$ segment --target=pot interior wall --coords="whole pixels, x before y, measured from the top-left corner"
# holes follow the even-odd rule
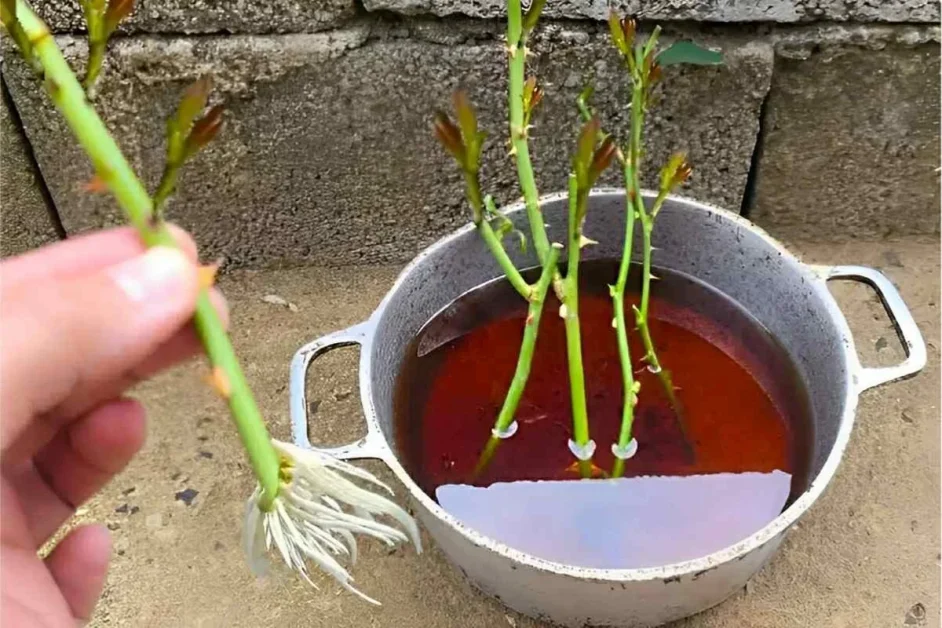
[[[709,208],[679,198],[666,203],[658,217],[654,235],[655,265],[682,272],[708,283],[743,306],[783,344],[805,383],[810,399],[814,439],[809,473],[812,481],[820,471],[835,442],[843,414],[847,379],[842,339],[814,282],[798,262],[781,254],[758,233]],[[467,230],[420,256],[379,315],[372,352],[370,377],[377,417],[389,444],[395,449],[393,404],[397,375],[407,346],[426,322],[456,297],[502,274],[474,230]],[[621,257],[624,229],[624,194],[616,192],[600,192],[593,195],[584,232],[600,244],[583,249],[584,259]],[[543,208],[551,241],[566,241],[566,199],[546,201]],[[532,253],[524,254],[511,245],[511,254],[519,268],[538,264]],[[529,234],[523,211],[509,214],[520,229]],[[641,229],[637,227],[633,251],[637,257],[641,250]]]

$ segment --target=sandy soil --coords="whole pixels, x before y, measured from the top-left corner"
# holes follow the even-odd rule
[[[239,548],[240,512],[253,480],[223,406],[201,383],[201,365],[193,364],[165,375],[136,391],[150,409],[149,440],[140,458],[78,514],[76,521],[107,521],[115,540],[113,564],[104,596],[91,625],[175,626],[501,627],[531,628],[538,625],[471,590],[426,536],[427,552],[417,556],[409,547],[390,552],[378,544],[366,542],[354,573],[359,585],[385,602],[381,608],[370,607],[343,593],[331,581],[317,576],[318,592],[278,568],[264,581],[250,577]],[[929,366],[919,377],[864,394],[848,453],[830,489],[789,537],[777,557],[740,593],[717,608],[676,624],[685,628],[940,627],[940,488],[939,241],[909,241],[797,247],[809,262],[862,263],[881,268],[897,283],[930,345]],[[338,269],[240,273],[223,280],[232,305],[235,341],[263,409],[278,437],[287,438],[287,368],[294,351],[313,337],[364,320],[389,287],[398,269]],[[355,377],[356,349],[338,351],[318,361],[310,383],[312,399],[319,400],[313,434],[321,444],[338,444],[356,437],[362,426]],[[837,287],[867,364],[892,363],[902,353],[877,298],[863,288]],[[263,301],[265,295],[279,295],[297,306],[297,311]]]

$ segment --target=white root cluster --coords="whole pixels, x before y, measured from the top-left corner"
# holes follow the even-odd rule
[[[360,479],[392,494],[392,490],[367,471],[328,455],[272,440],[276,450],[286,462],[283,466],[286,471],[273,507],[268,513],[258,508],[263,489],[257,487],[246,506],[243,536],[243,545],[253,572],[261,576],[267,569],[267,552],[275,548],[289,568],[299,573],[308,583],[317,588],[308,575],[307,559],[336,579],[345,589],[374,604],[380,603],[352,586],[353,579],[337,556],[353,565],[357,557],[356,535],[367,535],[378,539],[390,546],[411,541],[420,552],[421,546],[417,525],[411,516],[393,501],[360,486],[349,478]],[[374,517],[387,515],[399,523],[403,529],[379,521]]]

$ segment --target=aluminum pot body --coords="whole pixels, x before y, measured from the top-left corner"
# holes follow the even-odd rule
[[[423,325],[446,305],[469,290],[501,276],[500,269],[470,225],[432,245],[410,263],[368,321],[309,343],[297,352],[291,368],[291,412],[295,444],[309,447],[305,375],[313,358],[335,347],[360,344],[359,386],[369,432],[359,442],[326,451],[346,459],[374,458],[383,460],[399,478],[415,506],[418,517],[451,561],[476,587],[523,614],[564,626],[655,626],[705,610],[739,590],[774,554],[790,527],[805,514],[831,481],[849,441],[859,394],[868,388],[915,374],[924,366],[927,356],[923,339],[892,283],[874,269],[844,266],[830,267],[805,265],[756,226],[734,214],[681,197],[670,197],[659,214],[654,234],[654,264],[699,278],[740,304],[780,341],[797,368],[810,397],[813,431],[810,487],[771,523],[737,544],[696,560],[654,568],[623,570],[588,569],[544,561],[487,538],[449,515],[410,478],[397,456],[393,410],[396,381],[407,347]],[[894,367],[862,368],[847,323],[826,284],[837,277],[870,283],[879,293],[907,351],[906,361]],[[624,190],[597,190],[591,196],[585,233],[600,243],[583,249],[584,259],[620,259],[626,215]],[[567,201],[563,195],[542,198],[541,205],[551,241],[565,242]],[[523,206],[515,206],[506,213],[525,234],[529,232]],[[511,254],[519,268],[537,266],[536,259],[513,248]],[[641,253],[640,229],[636,229],[635,252]]]

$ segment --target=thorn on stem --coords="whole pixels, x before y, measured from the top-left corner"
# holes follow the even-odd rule
[[[95,174],[89,181],[82,186],[83,191],[90,193],[95,193],[95,194],[107,192],[108,188],[106,183],[102,177],[97,174]]]
[[[198,274],[199,288],[209,290],[215,283],[217,274],[221,264],[218,261],[211,264],[201,265],[198,270]]]
[[[586,246],[595,245],[599,242],[589,238],[583,234],[580,234],[579,245],[579,249],[585,248]]]
[[[57,81],[50,76],[46,75],[44,81],[46,85],[51,97],[54,99],[58,98],[61,91],[61,87]]]
[[[231,388],[229,380],[225,373],[221,368],[217,366],[212,369],[211,373],[207,376],[206,381],[223,399],[228,399],[231,395]]]

